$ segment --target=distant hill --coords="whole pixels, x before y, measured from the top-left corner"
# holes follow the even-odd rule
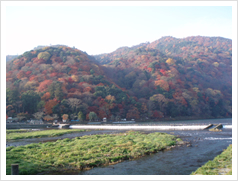
[[[105,117],[111,120],[119,120],[123,118],[139,120],[156,119],[167,119],[181,117],[191,116],[195,118],[212,118],[231,117],[232,113],[232,86],[231,82],[232,62],[232,51],[231,40],[219,37],[204,37],[199,36],[180,39],[172,37],[164,37],[151,43],[146,42],[132,47],[122,47],[109,54],[103,54],[95,56],[91,56],[80,50],[60,45],[45,47],[39,47],[25,53],[8,62],[6,79],[7,87],[7,115],[10,116],[42,118],[46,120],[61,119],[63,114],[67,114],[70,119],[90,120],[92,117],[91,111],[95,113],[100,120]]]
[[[114,115],[118,112],[118,106],[130,100],[124,91],[107,77],[106,77],[103,68],[93,59],[95,58],[79,50],[65,46],[60,46],[58,47],[46,47],[25,52],[24,54],[19,56],[11,61],[7,62],[7,73],[6,77],[7,89],[7,116],[20,116],[30,117],[38,115],[48,120],[59,118],[60,119],[63,114],[68,114],[71,119],[77,118],[80,113],[81,119],[89,119],[89,112],[96,112],[99,118],[108,117]]]
[[[19,56],[17,55],[7,55],[6,57],[6,61],[8,61],[12,60],[17,57]]]

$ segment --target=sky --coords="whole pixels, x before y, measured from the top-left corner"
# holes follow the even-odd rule
[[[86,6],[79,3],[74,4],[70,3],[43,3],[39,5],[32,3],[25,3],[21,4],[14,2],[5,5],[6,45],[6,55],[19,55],[27,51],[31,50],[39,45],[53,45],[60,44],[74,47],[93,55],[111,52],[122,46],[131,46],[146,42],[152,42],[164,36],[172,36],[178,38],[182,38],[190,36],[218,36],[232,39],[232,6],[224,4],[220,6],[216,3],[208,4],[190,5],[182,6],[175,3],[164,4],[158,3],[134,3],[127,5],[126,3],[117,5],[106,3],[98,5],[97,3],[86,4]],[[172,4],[175,6],[167,6]]]

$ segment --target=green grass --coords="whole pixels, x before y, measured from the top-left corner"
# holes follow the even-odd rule
[[[229,145],[227,149],[225,150],[219,155],[212,160],[212,161],[210,160],[204,165],[196,170],[197,171],[190,173],[193,175],[199,174],[200,175],[217,175],[224,174],[223,172],[228,175],[232,175],[232,145]],[[229,171],[227,172],[227,174],[225,170]]]
[[[157,133],[145,134],[138,132],[134,132],[130,131],[130,132],[111,135],[106,134],[78,137],[71,139],[68,138],[54,142],[40,143],[35,143],[24,146],[12,147],[8,147],[6,150],[7,163],[6,168],[6,173],[11,174],[11,164],[19,163],[19,174],[36,174],[42,172],[53,172],[75,170],[79,171],[80,170],[95,167],[101,165],[106,165],[140,157],[152,153],[165,149],[169,146],[176,145],[176,137],[165,133]]]
[[[17,129],[19,130],[7,130],[6,139],[9,140],[25,139],[29,138],[33,138],[50,137],[54,137],[59,136],[70,133],[79,132],[85,131],[86,130],[76,129],[66,129],[60,130],[62,129],[52,130],[54,129],[50,130],[36,131],[23,130]]]
[[[17,133],[19,133],[28,132],[32,130],[24,129],[9,129],[11,130],[6,130],[6,134]]]

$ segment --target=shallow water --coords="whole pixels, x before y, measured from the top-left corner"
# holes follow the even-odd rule
[[[230,128],[223,128],[221,132],[212,132],[208,130],[204,130],[170,131],[158,131],[160,132],[164,132],[172,134],[179,136],[182,140],[190,142],[191,146],[189,148],[185,145],[180,147],[176,147],[170,150],[161,152],[151,155],[147,156],[131,161],[125,161],[117,164],[103,167],[99,167],[86,171],[81,171],[77,174],[84,175],[189,175],[198,168],[203,165],[209,160],[212,160],[232,143],[232,131],[231,126],[227,126]],[[231,125],[231,119],[225,120],[213,120],[212,123],[215,124],[221,123],[227,125]],[[149,132],[156,132],[154,131],[146,131]]]

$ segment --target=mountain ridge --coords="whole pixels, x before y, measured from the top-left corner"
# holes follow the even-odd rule
[[[83,120],[90,120],[89,112],[94,112],[100,120],[105,117],[111,120],[118,120],[122,118],[141,120],[152,119],[160,119],[166,117],[190,116],[219,117],[231,117],[231,107],[232,103],[231,94],[231,86],[232,52],[231,40],[218,37],[206,37],[196,36],[179,39],[167,36],[150,43],[148,42],[130,47],[121,47],[111,53],[92,56],[78,49],[60,45],[41,47],[35,49],[24,53],[11,61],[7,62],[7,116],[19,116],[24,115],[29,117],[35,115],[47,120],[61,119],[63,114],[67,114],[70,119],[79,118]],[[26,96],[36,100],[34,105],[28,106],[29,101]]]

